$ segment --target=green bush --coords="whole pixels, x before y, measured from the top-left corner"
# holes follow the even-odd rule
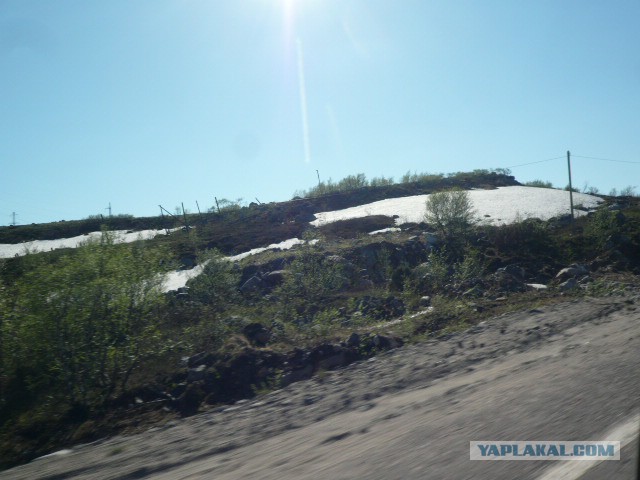
[[[615,213],[605,208],[600,208],[589,217],[587,223],[584,228],[584,234],[595,247],[599,250],[604,249],[606,244],[610,237],[614,236],[621,233],[621,227]]]
[[[3,378],[8,381],[20,376],[31,392],[49,392],[66,397],[71,404],[88,406],[100,403],[119,389],[124,389],[133,371],[144,358],[158,353],[164,348],[159,331],[158,310],[164,298],[161,288],[162,277],[158,274],[163,254],[160,250],[149,250],[142,242],[115,246],[112,235],[104,233],[101,240],[89,243],[59,258],[54,265],[50,265],[42,258],[11,287],[5,290],[0,335],[2,349],[0,361]]]
[[[537,179],[535,180],[529,181],[524,183],[525,186],[535,187],[542,188],[553,188],[553,184],[550,182]]]
[[[458,242],[462,239],[466,238],[475,222],[473,205],[466,191],[455,189],[436,193],[430,195],[426,202],[426,206],[425,221],[435,227],[445,240]]]
[[[342,263],[334,261],[328,257],[315,245],[306,244],[299,250],[288,268],[283,283],[274,292],[281,301],[282,313],[287,320],[291,320],[298,314],[308,311],[316,311],[325,307],[321,302],[326,296],[347,286],[350,282]]]
[[[459,284],[475,278],[481,277],[485,270],[485,264],[479,251],[471,247],[467,247],[465,250],[463,259],[455,264],[453,268],[454,272],[453,277],[455,283]]]
[[[198,256],[198,263],[202,266],[203,270],[201,274],[188,281],[189,292],[190,298],[198,302],[211,306],[217,311],[221,311],[237,297],[240,278],[240,273],[231,262],[223,258],[223,256],[219,251],[211,249]]]
[[[451,268],[446,250],[442,249],[443,250],[431,252],[426,263],[426,268],[427,270],[424,277],[430,288],[428,289],[438,291],[443,289],[445,285],[449,282],[451,274]]]

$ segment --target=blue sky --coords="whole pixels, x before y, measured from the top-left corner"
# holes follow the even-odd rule
[[[400,177],[405,171],[448,172],[512,166],[571,154],[640,163],[640,1],[532,0],[433,1],[419,0],[114,0],[108,2],[1,0],[0,13],[0,225],[10,224],[14,210],[20,223],[76,219],[103,212],[111,201],[114,213],[157,215],[159,203],[170,210],[182,202],[191,210],[210,208],[215,198],[273,201],[290,199],[295,190],[313,187],[318,169],[322,180],[362,172],[368,176]],[[586,182],[602,191],[640,184],[640,164],[573,158],[574,185],[581,188]],[[566,161],[560,159],[511,169],[518,180],[545,179],[560,187],[567,184]]]

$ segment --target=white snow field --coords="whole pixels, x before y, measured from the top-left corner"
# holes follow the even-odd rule
[[[472,190],[468,191],[478,219],[483,223],[492,223],[496,225],[507,224],[528,218],[538,218],[544,220],[557,216],[570,213],[569,191],[523,186],[512,186],[510,187],[500,187],[494,190]],[[374,215],[397,216],[395,224],[422,223],[426,209],[425,203],[429,195],[418,195],[407,197],[385,199],[364,205],[334,211],[317,213],[316,220],[309,222],[316,227],[337,221]],[[603,200],[595,196],[573,192],[574,207],[579,205],[587,209],[595,209]],[[586,214],[578,210],[576,216]]]
[[[76,248],[90,240],[99,240],[102,234],[101,232],[92,232],[87,234],[69,238],[64,238],[52,240],[39,240],[31,241],[15,244],[0,244],[0,258],[7,258],[24,255],[28,253],[33,253],[44,252],[62,248]],[[114,239],[115,243],[128,243],[140,240],[151,239],[158,235],[166,235],[166,230],[146,230],[127,233],[129,231],[123,230],[109,232],[114,234]]]

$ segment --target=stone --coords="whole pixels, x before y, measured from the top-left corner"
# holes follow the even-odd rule
[[[197,367],[189,369],[187,375],[187,382],[190,383],[196,382],[204,379],[206,367],[206,365],[200,365]]]
[[[525,269],[517,265],[513,264],[512,265],[508,265],[502,268],[498,269],[498,271],[503,271],[508,274],[513,276],[519,280],[524,280],[526,274]]]
[[[352,347],[356,348],[360,346],[361,338],[359,334],[355,332],[353,332],[349,337],[346,342],[346,346],[348,347]]]
[[[271,337],[270,331],[260,323],[250,323],[243,328],[243,333],[247,340],[254,345],[261,347],[266,345],[269,341]]]
[[[285,276],[284,270],[277,270],[268,273],[262,277],[262,280],[267,287],[272,288],[276,287],[284,282],[284,274]]]
[[[419,306],[423,307],[427,307],[431,305],[431,297],[429,296],[422,296],[419,301]]]
[[[198,411],[200,404],[204,399],[205,395],[201,387],[196,383],[188,385],[180,397],[174,402],[174,406],[183,417],[194,415]]]
[[[207,352],[200,352],[191,356],[186,359],[186,363],[189,368],[193,368],[202,364],[203,364],[207,356]]]
[[[559,285],[560,290],[565,291],[567,291],[575,288],[579,285],[578,284],[577,280],[574,278],[569,278],[568,280],[564,282]]]
[[[578,264],[573,264],[568,267],[562,269],[557,273],[555,278],[561,281],[564,281],[570,278],[574,278],[578,276],[584,275],[588,273],[588,267],[584,265]]]

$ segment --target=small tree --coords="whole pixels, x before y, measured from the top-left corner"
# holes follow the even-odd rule
[[[449,242],[456,239],[461,240],[469,234],[471,228],[475,222],[475,212],[473,208],[472,203],[467,192],[459,189],[452,190],[435,193],[430,195],[426,202],[426,212],[424,218],[426,222],[434,226],[443,237]]]

